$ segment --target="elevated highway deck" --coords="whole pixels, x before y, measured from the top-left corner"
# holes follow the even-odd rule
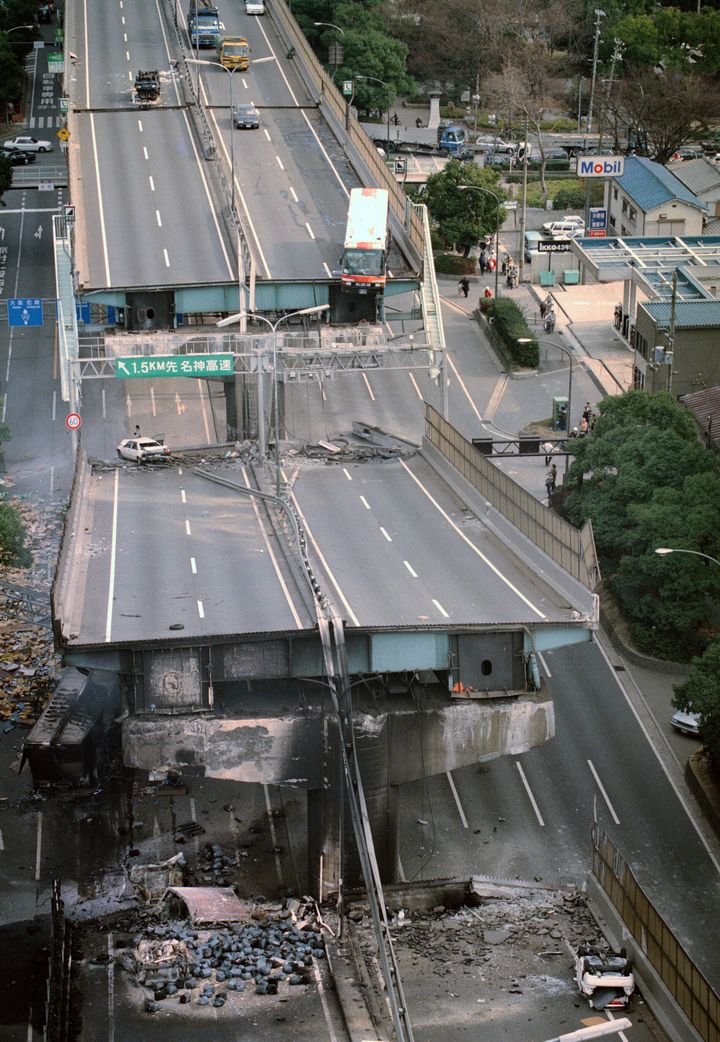
[[[272,17],[247,17],[239,0],[227,0],[221,12],[227,35],[246,35],[252,48],[250,70],[230,74],[217,63],[214,49],[191,52],[182,3],[177,3],[175,28],[172,3],[149,4],[128,0],[122,6],[80,5],[70,0],[66,27],[68,53],[72,53],[72,71],[65,79],[71,103],[70,185],[76,210],[75,257],[81,291],[101,303],[123,305],[125,293],[140,290],[176,292],[176,300],[158,308],[157,326],[172,324],[173,313],[234,311],[239,308],[238,285],[243,284],[261,309],[282,306],[269,284],[289,283],[297,289],[287,308],[307,305],[299,287],[319,286],[310,303],[326,301],[328,284],[337,284],[350,188],[373,182],[336,125],[332,130],[323,113],[322,97],[296,59],[286,58],[288,21],[282,34]],[[157,106],[138,108],[132,86],[139,68],[159,68],[163,90]],[[389,260],[394,279],[416,279],[421,264],[419,256],[410,259],[398,235]],[[261,112],[260,130],[238,131],[232,128],[231,104],[253,101]]]
[[[86,472],[78,521],[64,551],[68,562],[58,594],[58,631],[65,648],[162,647],[166,642],[203,643],[315,631],[316,621],[310,590],[298,567],[295,549],[287,543],[257,498],[210,483],[191,468],[171,465],[162,470],[128,464],[109,475],[103,470]],[[574,600],[556,586],[547,560],[529,569],[492,528],[473,515],[421,456],[389,462],[329,467],[309,462],[286,468],[297,510],[306,531],[311,563],[327,596],[349,628],[365,632],[499,630],[587,625],[592,615],[592,595],[576,583]],[[214,468],[244,487],[256,481],[247,466],[227,463]]]

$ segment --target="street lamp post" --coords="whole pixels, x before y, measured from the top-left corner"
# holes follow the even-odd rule
[[[231,207],[233,211],[235,207],[235,175],[234,144],[235,132],[233,110],[233,75],[238,67],[228,68],[218,63],[194,58],[185,59],[190,63],[198,65],[205,65],[215,67],[221,69],[230,76],[230,116],[231,126],[230,147],[231,169]]]
[[[387,137],[388,151],[389,153],[391,143],[390,132],[390,107],[391,89],[385,81],[373,76],[357,74],[356,79],[366,81],[372,81],[377,82],[384,86],[388,93],[387,110]]]
[[[545,339],[535,338],[518,338],[517,343],[530,343],[536,340],[538,344],[546,344],[560,351],[568,357],[569,361],[568,402],[566,425],[566,437],[569,439],[572,419],[572,397],[573,375],[573,356],[571,350],[565,346],[559,343]],[[569,465],[567,453],[565,456],[565,475],[567,473]]]
[[[482,186],[476,185],[458,185],[459,190],[476,190],[490,195],[495,199],[496,205],[495,253],[495,299],[499,298],[499,270],[500,266],[499,251],[500,210],[501,203],[498,195],[491,190]]]
[[[675,553],[688,554],[701,557],[712,562],[720,567],[720,560],[701,552],[688,549],[663,547],[659,547],[655,549],[654,553],[660,556],[664,556]]]
[[[277,342],[277,331],[280,324],[288,319],[299,316],[320,313],[329,309],[329,303],[293,311],[280,317],[275,323],[262,315],[247,311],[226,317],[215,323],[218,327],[223,328],[237,323],[249,317],[267,324],[273,337],[273,363],[274,385],[273,394],[275,438],[276,496],[280,499],[280,456],[279,451],[280,431],[278,401]],[[263,372],[264,356],[261,356],[258,363],[258,443],[261,459],[266,453]]]

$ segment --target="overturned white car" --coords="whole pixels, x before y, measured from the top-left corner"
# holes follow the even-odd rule
[[[624,1008],[628,1005],[630,997],[635,989],[635,981],[630,962],[627,958],[625,948],[621,949],[619,954],[601,953],[598,949],[588,945],[582,945],[578,948],[575,967],[577,983],[580,991],[588,1000],[590,1007],[597,1010]]]

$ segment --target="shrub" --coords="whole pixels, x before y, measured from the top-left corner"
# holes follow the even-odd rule
[[[476,262],[475,258],[471,257],[466,258],[460,255],[454,254],[441,254],[436,254],[434,260],[436,272],[440,274],[460,275],[475,274],[476,270]]]
[[[521,309],[510,299],[481,298],[479,307],[481,312],[492,322],[493,331],[507,350],[513,362],[520,366],[537,369],[539,362],[539,345],[528,325]],[[518,340],[528,340],[520,344]]]

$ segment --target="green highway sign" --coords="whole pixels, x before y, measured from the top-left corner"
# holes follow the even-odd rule
[[[234,355],[230,353],[216,354],[137,356],[117,358],[115,362],[115,376],[122,379],[135,378],[184,377],[202,377],[232,375],[234,371]]]

